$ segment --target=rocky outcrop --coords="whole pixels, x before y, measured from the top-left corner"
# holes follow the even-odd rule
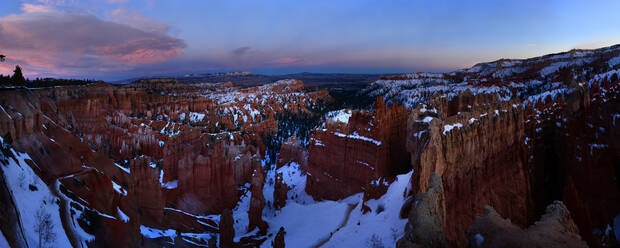
[[[301,145],[299,140],[295,134],[284,141],[281,145],[277,160],[276,168],[280,168],[286,164],[292,162],[299,164],[303,168],[305,168],[307,164],[308,154],[306,149]]]
[[[284,248],[285,246],[285,242],[284,237],[286,233],[283,227],[281,227],[275,237],[272,243],[272,247],[275,248]]]
[[[306,191],[316,199],[338,200],[359,192],[364,192],[372,186],[371,182],[380,178],[393,178],[396,174],[409,170],[409,159],[405,147],[405,137],[407,117],[407,111],[401,106],[394,105],[390,108],[384,105],[380,97],[376,103],[374,112],[364,111],[353,111],[346,123],[326,121],[324,129],[316,129],[309,141],[308,174]],[[371,194],[371,198],[380,197],[385,191],[381,191]]]
[[[619,170],[616,161],[620,161],[620,149],[617,142],[620,138],[618,115],[620,111],[618,95],[620,91],[620,83],[617,72],[601,77],[597,77],[589,82],[590,87],[575,86],[568,96],[554,99],[550,96],[530,103],[526,106],[526,134],[528,154],[528,166],[530,173],[535,215],[543,214],[546,205],[560,199],[570,211],[573,219],[579,228],[580,234],[590,246],[601,247],[614,244],[614,236],[603,231],[609,226],[613,226],[613,219],[619,214],[620,200]]]
[[[397,242],[396,246],[400,248],[417,247],[446,247],[447,243],[444,232],[446,211],[445,206],[445,199],[443,187],[441,179],[437,174],[433,173],[429,176],[428,189],[426,192],[416,194],[415,198],[410,198],[404,206],[403,210],[407,215],[408,221],[405,230],[405,235]]]
[[[429,123],[429,128],[425,131],[430,134],[423,143],[427,143],[414,170],[420,177],[412,177],[412,185],[414,192],[427,192],[430,174],[435,173],[442,177],[445,194],[446,215],[445,232],[446,238],[451,246],[465,246],[465,231],[473,222],[475,217],[482,214],[485,205],[496,204],[498,211],[520,224],[526,224],[529,218],[530,204],[529,184],[525,169],[525,151],[522,134],[524,130],[523,113],[519,103],[513,102],[505,103],[452,116],[443,121],[437,118],[429,117],[412,121]],[[418,130],[416,138],[425,139]],[[417,144],[410,140],[410,144]]]
[[[298,80],[283,80],[274,84],[240,89],[228,84],[212,85],[187,85],[166,79],[152,79],[121,86],[114,86],[102,83],[88,85],[35,89],[3,89],[0,93],[0,135],[11,135],[16,150],[28,153],[38,166],[33,168],[47,184],[59,181],[60,193],[72,200],[66,211],[80,213],[88,209],[114,218],[105,218],[100,228],[92,231],[96,238],[94,244],[107,245],[134,246],[138,241],[145,245],[159,240],[138,239],[141,225],[163,230],[170,229],[194,233],[217,232],[216,223],[196,215],[218,214],[235,206],[241,195],[239,186],[252,182],[251,210],[252,224],[264,231],[268,228],[260,215],[265,204],[262,192],[264,177],[258,178],[251,176],[255,173],[264,175],[261,165],[266,149],[262,139],[279,131],[276,116],[286,113],[312,116],[318,105],[329,101],[328,91],[310,91]],[[301,164],[305,154],[292,156]],[[121,221],[120,208],[129,221]],[[254,238],[252,242],[260,244],[264,238]],[[121,239],[128,242],[115,242]]]
[[[273,197],[274,200],[273,205],[276,210],[278,210],[284,207],[288,198],[288,192],[290,189],[288,185],[283,181],[283,174],[281,173],[277,173],[275,179]]]
[[[581,238],[577,227],[571,217],[571,215],[565,205],[559,201],[555,201],[551,205],[547,206],[546,211],[539,221],[525,229],[519,227],[512,223],[510,219],[503,219],[492,207],[486,206],[486,215],[476,218],[475,223],[468,229],[468,247],[574,247],[589,247]]]
[[[41,130],[43,120],[39,108],[38,95],[27,90],[19,89],[2,89],[0,92],[0,107],[0,131],[3,131],[0,135],[5,136],[8,132],[14,141],[20,139],[22,136],[31,134]]]
[[[265,204],[265,199],[263,193],[263,187],[265,180],[265,174],[260,166],[256,166],[252,175],[250,190],[251,194],[250,204],[250,208],[248,214],[249,219],[248,230],[249,231],[253,230],[254,228],[258,228],[260,233],[265,234],[269,225],[262,219],[262,215]]]
[[[234,242],[233,240],[235,235],[234,224],[234,220],[232,215],[232,211],[230,209],[226,209],[222,211],[220,219],[220,224],[219,226],[220,230],[219,241],[220,247],[225,248],[230,248],[234,247]]]

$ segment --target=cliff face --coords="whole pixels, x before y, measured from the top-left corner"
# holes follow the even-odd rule
[[[443,121],[437,118],[425,117],[415,122],[425,122],[429,124],[427,131],[431,135],[425,140],[426,145],[414,170],[420,177],[413,177],[413,189],[418,192],[427,192],[429,176],[433,172],[442,177],[445,197],[446,212],[445,234],[448,241],[452,246],[463,246],[465,240],[464,231],[473,223],[475,216],[483,214],[484,205],[496,206],[497,210],[517,223],[523,224],[527,223],[530,204],[530,190],[525,168],[525,150],[522,133],[524,132],[523,112],[520,104],[513,102],[505,103],[451,116]],[[410,150],[417,151],[416,143],[411,141]],[[440,108],[439,113],[444,111]]]
[[[500,214],[522,228],[527,227],[545,213],[545,208],[560,199],[570,212],[571,221],[558,224],[570,231],[564,242],[577,232],[570,224],[574,220],[580,234],[590,246],[601,247],[617,243],[610,231],[613,221],[618,215],[618,160],[618,129],[615,122],[618,115],[618,77],[620,45],[594,50],[578,50],[523,60],[503,60],[479,64],[471,68],[448,73],[417,73],[382,79],[372,84],[363,92],[371,96],[383,96],[386,102],[403,104],[412,110],[408,118],[406,143],[414,173],[411,179],[412,189],[408,194],[415,195],[427,193],[429,176],[433,173],[441,176],[446,206],[444,229],[449,246],[462,247],[466,245],[465,231],[474,221],[476,216],[483,216],[485,204],[491,206]]]
[[[620,109],[618,98],[620,84],[616,72],[603,77],[590,80],[591,87],[577,87],[568,97],[552,100],[551,97],[527,104],[526,113],[526,138],[529,142],[527,147],[529,156],[528,165],[532,179],[532,190],[537,214],[542,214],[545,205],[555,200],[562,200],[570,211],[578,227],[581,235],[591,246],[601,246],[613,244],[612,237],[599,230],[612,223],[620,208],[620,192],[617,162],[620,158],[617,141],[620,137],[617,126],[617,120]]]
[[[32,155],[35,170],[46,183],[59,186],[60,194],[69,199],[66,211],[77,212],[76,219],[85,211],[94,211],[104,217],[99,228],[87,227],[88,222],[80,222],[80,226],[95,236],[94,243],[133,246],[141,240],[136,238],[145,227],[164,230],[168,228],[191,233],[218,232],[218,223],[197,215],[218,214],[225,209],[233,209],[241,196],[240,186],[251,182],[252,201],[249,211],[252,226],[266,232],[267,224],[260,218],[265,204],[262,192],[265,179],[262,164],[265,154],[263,138],[278,131],[278,124],[274,116],[284,113],[312,115],[316,104],[330,101],[326,91],[307,91],[299,80],[283,80],[273,84],[243,89],[222,85],[193,86],[180,84],[170,80],[149,80],[123,86],[97,84],[81,87],[61,87],[32,90],[22,89],[4,89],[0,94],[0,134],[11,138],[16,149]],[[115,235],[128,237],[118,241]],[[294,159],[304,159],[302,153]]]
[[[338,121],[327,120],[323,128],[316,129],[310,139],[308,147],[308,175],[306,191],[316,199],[338,200],[360,192],[374,192],[366,197],[375,198],[385,193],[385,189],[379,184],[371,182],[383,178],[390,181],[397,173],[409,171],[409,158],[405,149],[405,139],[407,112],[402,106],[395,105],[389,108],[383,104],[383,100],[379,98],[376,103],[374,112],[362,111],[353,111],[342,120]],[[380,188],[378,191],[372,188]]]
[[[299,140],[295,135],[290,137],[281,144],[280,151],[278,155],[276,167],[279,168],[288,163],[293,162],[297,163],[303,168],[307,167],[308,154],[307,150],[301,145]]]

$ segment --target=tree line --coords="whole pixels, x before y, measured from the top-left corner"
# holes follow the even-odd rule
[[[24,77],[23,75],[21,66],[16,65],[13,75],[6,75],[0,74],[0,87],[19,87],[38,88],[42,87],[65,86],[71,86],[84,85],[94,83],[100,81],[90,80],[67,79],[45,78],[37,78],[33,80],[30,80]],[[0,54],[0,62],[4,62],[6,60],[6,56],[4,54]]]

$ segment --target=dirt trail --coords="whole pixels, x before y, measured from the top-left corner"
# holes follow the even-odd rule
[[[331,232],[329,236],[323,239],[316,243],[313,247],[321,247],[330,240],[333,235],[334,234],[340,230],[340,229],[346,225],[350,217],[350,215],[353,210],[358,205],[356,204],[349,204],[346,212],[345,217],[341,224],[333,231]]]

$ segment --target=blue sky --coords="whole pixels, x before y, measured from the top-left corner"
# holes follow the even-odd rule
[[[266,0],[262,1],[142,0],[3,0],[0,4],[0,53],[7,54],[8,60],[0,65],[0,73],[7,74],[15,64],[21,64],[28,77],[44,76],[105,79],[110,80],[141,76],[220,71],[248,71],[277,74],[306,71],[315,72],[387,73],[421,71],[448,71],[499,58],[524,58],[577,48],[594,48],[620,43],[620,1],[466,1],[424,0],[412,1],[342,0],[286,1]]]

